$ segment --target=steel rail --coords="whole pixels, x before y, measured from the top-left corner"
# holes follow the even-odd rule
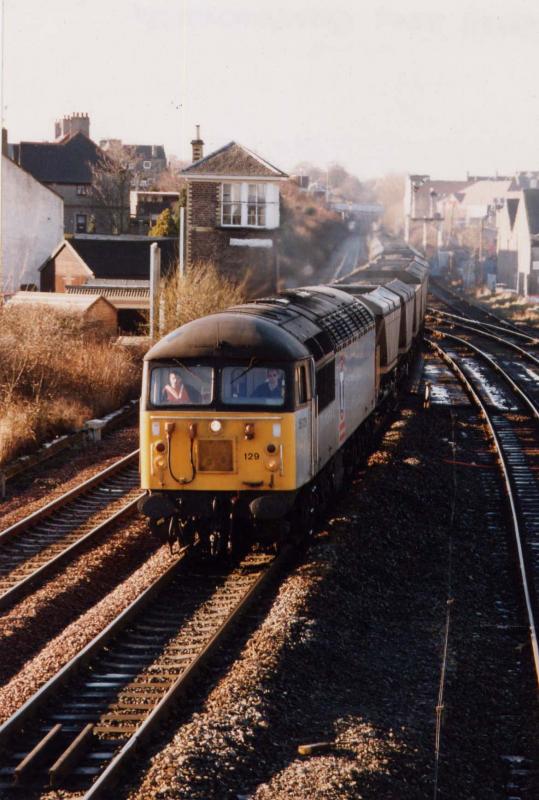
[[[35,545],[35,552],[9,555],[13,560],[12,573],[8,572],[0,576],[0,583],[9,583],[11,573],[15,578],[15,583],[0,591],[0,610],[5,610],[20,598],[39,581],[55,570],[74,556],[93,538],[104,531],[110,525],[135,511],[136,503],[143,493],[138,492],[136,497],[84,532],[75,541],[71,540],[77,529],[85,526],[92,516],[105,513],[107,506],[117,502],[122,499],[122,494],[110,493],[110,502],[104,505],[96,504],[95,508],[87,507],[83,516],[67,522],[56,523],[58,527],[57,532],[48,537],[45,531],[41,537],[45,540],[42,545]],[[54,515],[85,496],[89,491],[99,486],[136,462],[139,450],[129,454],[0,533],[0,548],[5,547],[12,550],[24,542],[24,534],[36,530],[39,534],[39,525],[49,520],[54,526]],[[39,560],[43,554],[43,560],[32,568],[30,572],[25,572],[25,564],[34,559]],[[67,546],[55,553],[47,553],[48,549],[61,547],[63,538],[68,540]],[[131,493],[136,487],[125,488],[123,496]],[[16,577],[17,571],[22,572],[22,577]]]
[[[495,320],[502,325],[502,329],[506,330],[510,329],[515,332],[522,332],[520,328],[514,323],[499,316],[483,306],[474,302],[445,286],[440,285],[435,279],[431,278],[430,285],[431,292],[436,296],[436,290],[440,293],[446,293],[449,297],[482,314]],[[438,296],[441,301],[451,306],[450,302],[442,297]]]
[[[10,737],[26,723],[53,694],[61,686],[79,670],[88,663],[98,650],[105,646],[112,637],[131,621],[134,616],[151,600],[158,591],[172,579],[179,565],[185,557],[185,551],[148,587],[128,606],[53,676],[12,715],[5,722],[0,725],[0,751],[4,749]]]
[[[467,327],[475,329],[477,325],[479,328],[477,332],[486,337],[490,337],[518,350],[523,354],[530,357],[535,363],[539,365],[539,360],[524,350],[514,343],[502,339],[486,331],[481,331],[480,327],[486,327],[497,330],[509,335],[524,339],[534,345],[539,345],[539,338],[529,336],[518,331],[511,330],[494,325],[447,312],[437,309],[431,307],[427,307],[427,311],[432,314],[450,318],[460,327]]]
[[[111,786],[138,746],[153,734],[173,703],[186,696],[188,688],[244,611],[291,558],[294,550],[286,549],[280,555],[262,563],[255,561],[256,572],[250,574],[251,565],[246,573],[241,571],[243,562],[239,564],[239,580],[234,578],[235,562],[223,577],[222,582],[211,589],[211,593],[195,600],[195,608],[206,606],[214,596],[221,607],[223,600],[219,593],[227,592],[226,575],[233,576],[235,589],[231,595],[232,601],[219,616],[207,639],[189,657],[185,667],[177,665],[182,671],[165,685],[158,682],[151,685],[158,691],[162,686],[162,693],[155,704],[147,704],[148,713],[132,731],[126,728],[120,741],[103,740],[100,744],[94,729],[100,726],[99,720],[110,718],[122,720],[121,712],[114,712],[115,698],[136,688],[138,680],[146,674],[158,679],[159,658],[166,659],[167,637],[162,643],[162,654],[150,655],[147,662],[132,673],[129,666],[123,667],[129,674],[125,676],[125,687],[115,689],[109,705],[113,712],[107,712],[107,698],[87,719],[87,723],[48,770],[51,785],[57,786],[58,778],[76,774],[85,741],[95,736],[92,743],[100,749],[111,749],[110,758],[104,769],[89,788],[80,788],[76,795],[87,800],[111,797]],[[122,638],[144,621],[144,615],[148,605],[150,617],[156,613],[154,602],[158,602],[181,568],[190,566],[192,549],[185,548],[174,562],[100,633],[65,665],[17,711],[0,726],[0,750],[6,751],[13,745],[20,759],[21,743],[14,738],[22,729],[26,732],[32,718],[38,719],[45,706],[50,709],[55,696],[64,697],[67,684],[71,685],[71,695],[79,689],[73,689],[72,679],[86,667],[93,681],[114,680],[114,676],[99,676],[99,660],[114,657],[114,649],[122,646]],[[30,750],[18,766],[32,759],[55,729],[54,724],[36,745],[21,745]],[[170,634],[170,641],[184,629],[190,630],[190,613],[178,626],[177,633]],[[165,622],[166,616],[161,624],[174,626],[174,621]],[[10,773],[16,781],[18,774],[13,768]],[[80,678],[83,685],[87,679],[83,673]],[[119,643],[111,641],[120,634]],[[145,626],[156,627],[149,620]],[[216,576],[210,575],[210,584]],[[62,735],[61,726],[56,733]]]
[[[141,492],[133,499],[102,522],[97,525],[72,544],[44,563],[28,575],[20,580],[0,595],[0,611],[4,611],[24,596],[34,586],[76,555],[90,540],[106,530],[111,525],[135,513],[138,501],[145,494]]]
[[[526,405],[535,418],[539,420],[539,408],[536,404],[518,385],[511,376],[491,358],[491,356],[483,351],[475,345],[457,336],[441,331],[435,331],[426,327],[426,331],[434,335],[442,336],[470,349],[478,355],[508,383],[512,389]]]
[[[466,389],[486,422],[491,437],[495,445],[509,503],[514,538],[517,551],[522,588],[528,621],[528,626],[537,687],[539,687],[539,649],[535,617],[534,602],[529,585],[529,569],[524,551],[523,538],[513,490],[513,483],[507,461],[504,454],[503,448],[487,408],[474,388],[471,382],[459,366],[443,348],[431,339],[426,339],[426,341],[455,374]]]
[[[241,615],[281,569],[290,556],[291,551],[286,551],[275,557],[224,621],[203,649],[165,694],[136,732],[124,745],[90,789],[84,795],[83,800],[96,800],[109,797],[108,791],[114,784],[120,771],[137,746],[143,743],[154,731],[171,706],[187,691],[193,680],[209,659]]]

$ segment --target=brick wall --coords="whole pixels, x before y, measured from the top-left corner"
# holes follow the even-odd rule
[[[44,291],[65,292],[65,285],[81,285],[94,276],[90,269],[82,265],[80,261],[69,247],[64,247],[57,255],[54,259],[50,259],[47,264],[41,272],[40,285],[40,290]]]
[[[84,316],[85,322],[101,331],[113,335],[117,334],[118,322],[118,311],[110,304],[100,297],[88,310]]]
[[[276,288],[276,230],[221,227],[220,182],[189,182],[187,196],[187,216],[186,259],[188,267],[199,261],[212,261],[224,275],[236,281],[247,279],[247,293],[249,297],[256,297],[273,292]],[[230,246],[229,241],[233,239],[271,239],[274,243],[272,248],[258,248]]]

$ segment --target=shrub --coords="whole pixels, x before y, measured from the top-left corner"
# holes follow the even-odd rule
[[[79,318],[51,309],[44,309],[38,306],[8,307],[0,308],[0,463],[4,463],[48,437],[78,428],[88,418],[110,412],[138,393],[140,382],[140,355],[115,346],[111,340],[88,330]]]
[[[160,294],[161,316],[161,336],[170,331],[192,320],[224,309],[230,306],[245,302],[245,286],[248,276],[239,284],[221,274],[212,262],[197,262],[191,266],[188,272],[182,277],[176,270],[162,280]]]

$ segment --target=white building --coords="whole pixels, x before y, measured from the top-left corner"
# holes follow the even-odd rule
[[[4,155],[2,155],[1,164],[1,244],[0,291],[6,293],[12,293],[28,285],[39,286],[39,268],[63,238],[64,203],[62,198]]]

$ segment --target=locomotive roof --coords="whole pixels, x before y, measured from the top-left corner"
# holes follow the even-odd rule
[[[374,316],[366,306],[342,290],[333,287],[317,286],[286,291],[276,296],[262,299],[193,321],[170,333],[147,353],[146,360],[211,356],[227,356],[231,358],[259,358],[269,361],[296,360],[312,355],[317,361],[343,348],[356,338],[374,327]]]

